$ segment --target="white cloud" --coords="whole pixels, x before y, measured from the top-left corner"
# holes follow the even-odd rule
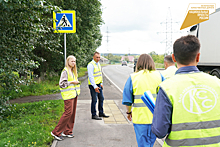
[[[115,0],[101,0],[103,7],[103,13],[102,17],[105,23],[102,25],[101,30],[103,35],[103,39],[102,44],[98,49],[99,52],[122,53],[148,53],[154,51],[160,54],[164,53],[166,48],[166,43],[160,43],[166,39],[166,33],[161,33],[166,31],[166,26],[165,24],[169,6],[171,11],[172,22],[180,22],[178,23],[172,23],[172,31],[178,33],[173,33],[172,38],[173,42],[182,35],[186,35],[189,28],[184,30],[180,32],[180,28],[185,17],[189,3],[216,3],[216,8],[220,8],[220,4],[219,0],[187,0],[183,1],[175,0]],[[110,33],[106,34],[107,28]],[[108,39],[108,45],[107,42],[107,35],[109,36]]]

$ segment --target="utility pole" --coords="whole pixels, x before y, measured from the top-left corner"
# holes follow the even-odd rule
[[[106,49],[108,53],[108,60],[109,58],[109,52],[108,47],[109,37],[108,32],[109,34],[108,28],[107,26],[107,31],[106,32],[107,36],[104,37],[108,37],[107,38],[106,42],[107,40],[107,45]],[[104,55],[103,54],[103,56],[104,56]]]
[[[166,21],[160,23],[163,25],[164,23],[166,26],[166,31],[164,32],[158,32],[161,33],[165,33],[166,35],[166,39],[160,43],[166,43],[165,53],[170,50],[172,51],[172,44],[173,46],[172,38],[172,34],[175,33],[181,33],[179,32],[174,32],[172,27],[174,26],[171,26],[175,23],[180,23],[178,22],[173,22],[172,19],[170,8],[171,7],[168,7],[167,18],[166,16]]]

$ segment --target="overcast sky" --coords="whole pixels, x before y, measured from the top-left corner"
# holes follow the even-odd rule
[[[216,3],[216,8],[220,8],[220,0],[101,0],[103,11],[102,17],[105,23],[101,26],[101,30],[103,37],[101,46],[96,50],[102,53],[139,53],[137,54],[148,53],[154,51],[159,54],[163,54],[164,52],[173,51],[171,50],[166,50],[166,21],[170,27],[170,18],[172,18],[172,30],[175,33],[172,33],[172,41],[174,41],[181,36],[186,35],[189,28],[184,29],[180,31],[180,28],[185,18],[188,6],[191,3]],[[168,37],[171,38],[168,32]],[[170,31],[171,29],[167,29],[167,31]],[[108,44],[107,41],[107,35],[108,37]],[[105,33],[108,31],[110,33]],[[168,21],[165,20],[168,18]]]

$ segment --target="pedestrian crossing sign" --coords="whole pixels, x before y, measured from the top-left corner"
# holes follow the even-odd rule
[[[53,23],[54,33],[75,33],[76,31],[76,20],[75,11],[73,10],[63,10],[65,11],[57,12],[53,12]]]

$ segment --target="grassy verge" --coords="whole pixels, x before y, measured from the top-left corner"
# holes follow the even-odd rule
[[[0,147],[4,146],[7,147],[19,146],[32,147],[32,146],[45,147],[52,145],[53,137],[49,134],[54,128],[57,124],[61,116],[64,111],[64,105],[63,100],[51,100],[49,101],[43,101],[30,103],[16,104],[11,104],[9,111],[5,112],[3,118],[0,122]],[[39,83],[35,82],[29,85],[20,85],[22,92],[11,92],[10,95],[12,98],[16,98],[21,97],[33,95],[40,95],[51,94],[59,92],[59,85],[58,87],[59,80],[59,76],[55,77],[51,77],[46,80]],[[79,73],[79,77],[84,76],[87,69],[85,68],[80,68]]]
[[[20,85],[21,91],[17,92],[15,91],[11,91],[10,94],[11,98],[13,99],[21,97],[29,96],[33,95],[36,96],[50,94],[58,93],[59,91],[59,87],[58,85],[59,81],[59,77],[57,76],[53,77],[50,77],[44,81],[39,82],[41,83],[34,82],[29,85]]]
[[[78,77],[80,77],[84,76],[87,71],[87,67],[81,67],[78,72]]]
[[[20,97],[31,96],[35,96],[51,94],[59,93],[60,92],[59,85],[59,76],[48,77],[45,81],[41,81],[40,83],[35,82],[28,85],[20,85],[21,91],[17,92],[18,91],[10,91],[10,95],[11,99],[19,98]],[[87,68],[82,67],[79,69],[78,76],[79,77],[80,77],[84,76],[86,71],[87,71]],[[0,91],[1,93],[1,88]]]
[[[0,137],[0,146],[3,147],[14,147],[12,146],[29,147],[35,146],[42,147],[46,147],[52,144],[53,137],[50,134],[50,133],[58,123],[59,119],[62,114],[64,110],[64,107],[63,100],[51,100],[47,101],[43,101],[31,103],[16,104],[10,107],[11,111],[10,111],[6,114],[5,115],[3,121],[0,122],[0,130],[1,128]]]

